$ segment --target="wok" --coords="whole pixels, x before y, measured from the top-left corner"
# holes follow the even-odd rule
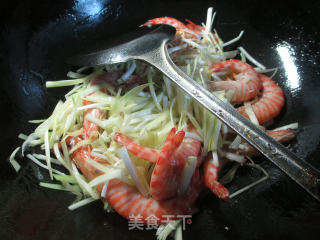
[[[109,39],[136,28],[148,19],[160,16],[172,16],[182,20],[187,18],[197,23],[205,21],[206,9],[212,5],[217,13],[215,27],[223,40],[228,40],[236,36],[241,30],[246,30],[240,44],[268,67],[279,67],[278,74],[273,78],[284,90],[286,97],[286,106],[280,116],[276,118],[272,127],[298,122],[297,137],[288,147],[298,155],[319,169],[320,115],[320,86],[318,69],[320,45],[320,20],[316,17],[320,12],[319,2],[315,1],[293,1],[289,4],[283,1],[272,1],[264,2],[248,0],[242,1],[163,1],[151,2],[146,0],[130,1],[121,0],[35,1],[8,1],[1,11],[1,32],[0,49],[1,63],[0,94],[2,115],[1,119],[2,125],[0,173],[0,239],[155,239],[155,231],[128,230],[128,222],[116,213],[104,213],[102,203],[96,202],[74,211],[69,211],[67,207],[75,197],[65,192],[50,190],[39,187],[38,182],[48,180],[48,174],[25,159],[21,160],[22,169],[17,175],[7,161],[9,154],[22,142],[16,138],[22,132],[28,134],[36,127],[27,120],[47,118],[57,101],[62,98],[67,89],[46,89],[44,84],[46,80],[64,79],[70,67],[64,62],[67,58],[88,48],[93,46],[102,39]],[[204,193],[197,203],[198,213],[194,215],[183,233],[184,239],[235,239],[319,239],[320,204],[310,196],[270,162],[259,156],[255,161],[261,164],[270,173],[270,179],[260,184],[230,201],[221,201],[211,194]],[[258,177],[259,172],[245,168],[240,169],[233,184],[229,188],[231,192]]]

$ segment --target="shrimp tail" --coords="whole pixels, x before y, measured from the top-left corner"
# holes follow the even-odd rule
[[[229,191],[227,188],[217,181],[218,177],[218,167],[213,163],[213,159],[211,158],[207,158],[204,164],[204,180],[206,187],[210,190],[217,196],[222,199],[226,200],[229,199]]]

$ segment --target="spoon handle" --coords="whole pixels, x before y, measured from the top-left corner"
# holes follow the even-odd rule
[[[141,60],[146,61],[158,69],[187,93],[195,99],[219,119],[236,132],[251,145],[265,156],[320,202],[320,172],[308,163],[299,158],[285,147],[276,141],[240,114],[238,112],[231,104],[222,101],[216,97],[203,87],[189,77],[176,66],[172,61],[167,51],[166,42],[163,42],[160,48],[141,56]]]

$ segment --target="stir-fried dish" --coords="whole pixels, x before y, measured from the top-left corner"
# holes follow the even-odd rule
[[[41,182],[40,185],[48,188],[69,191],[77,195],[76,202],[69,206],[71,210],[101,198],[107,210],[113,210],[128,220],[138,216],[141,223],[149,225],[151,216],[155,225],[160,225],[157,232],[158,238],[163,239],[174,229],[181,231],[181,216],[194,214],[194,204],[200,193],[206,188],[219,198],[229,199],[261,182],[261,179],[231,194],[224,184],[231,181],[234,174],[234,169],[246,164],[259,169],[268,176],[265,170],[254,163],[250,157],[258,153],[254,149],[157,70],[145,63],[138,61],[132,61],[124,63],[95,67],[96,68],[83,67],[67,74],[70,79],[47,83],[47,87],[73,86],[72,90],[65,95],[65,99],[58,102],[52,114],[45,120],[30,121],[39,124],[33,133],[28,136],[20,134],[24,141],[20,153],[48,171],[53,182]],[[221,100],[230,102],[241,114],[260,127],[278,141],[285,143],[294,138],[295,124],[272,130],[266,130],[266,126],[279,114],[285,103],[285,97],[281,88],[266,73],[275,73],[275,69],[268,69],[258,62],[243,47],[238,47],[234,50],[224,51],[226,46],[230,47],[241,38],[243,31],[234,39],[224,43],[212,27],[215,15],[209,7],[205,24],[198,25],[188,20],[186,24],[169,17],[162,17],[149,20],[143,25],[166,24],[174,26],[178,32],[168,46],[168,51],[174,63],[193,79],[209,90]],[[220,179],[218,172],[228,162],[234,162],[233,167]],[[18,172],[20,166],[14,158],[19,149],[18,147],[9,159]],[[169,229],[164,225],[171,223],[173,227]],[[176,233],[177,238],[182,234]]]

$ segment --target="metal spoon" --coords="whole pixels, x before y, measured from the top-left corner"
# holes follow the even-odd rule
[[[312,166],[298,157],[281,144],[276,141],[237,112],[231,104],[222,101],[216,97],[199,84],[184,73],[173,63],[168,53],[166,45],[172,39],[176,32],[173,27],[166,25],[161,26],[150,32],[120,45],[110,48],[70,58],[67,63],[80,66],[82,65],[93,66],[118,63],[135,59],[144,61],[154,66],[191,96],[195,99],[219,119],[236,132],[250,144],[270,160],[320,202],[320,172]]]

